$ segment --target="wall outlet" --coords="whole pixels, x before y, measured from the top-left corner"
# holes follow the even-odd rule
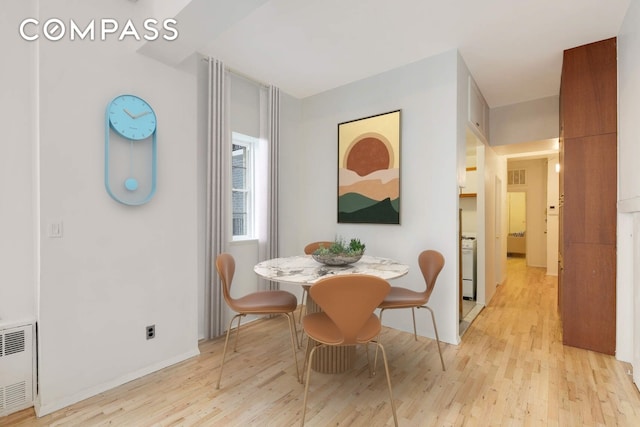
[[[155,338],[155,325],[150,325],[145,328],[146,330],[146,338],[147,340]]]

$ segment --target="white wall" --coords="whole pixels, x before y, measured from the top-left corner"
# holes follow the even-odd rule
[[[32,236],[39,235],[40,281],[38,292],[39,350],[39,400],[35,408],[43,415],[160,368],[197,354],[196,219],[195,76],[182,73],[135,53],[138,41],[43,41],[32,43],[15,39],[9,43],[14,54],[10,74],[18,77],[15,91],[3,92],[2,109],[8,104],[24,118],[13,117],[15,123],[23,122],[28,136],[16,154],[14,170],[19,171],[9,198],[25,205],[25,219],[17,222],[12,244],[24,252],[11,276],[29,287],[39,266],[34,263]],[[137,207],[121,205],[110,198],[104,189],[104,111],[111,98],[123,93],[133,93],[150,101],[158,117],[158,191],[150,203]],[[55,0],[38,2],[34,0],[25,3],[45,20],[51,17],[82,22],[102,17],[141,22],[150,13],[145,3]],[[20,0],[8,6],[11,32],[16,33],[19,19],[29,16]],[[40,155],[40,194],[34,192],[33,170],[37,160],[33,144],[37,142]],[[63,222],[63,238],[47,238],[46,225],[53,221]],[[29,311],[34,302],[31,290],[16,292],[24,299],[22,311]],[[145,340],[145,325],[156,325],[156,339]],[[35,116],[31,92],[34,88],[39,114]],[[34,49],[40,50],[35,60],[28,59]],[[39,213],[40,225],[31,224]]]
[[[0,36],[5,63],[0,69],[0,114],[2,118],[3,132],[0,138],[0,237],[0,314],[0,323],[36,317],[37,250],[36,231],[37,212],[36,185],[37,181],[36,146],[36,128],[33,123],[36,112],[36,88],[35,83],[36,45],[26,43],[18,36],[17,25],[26,17],[34,14],[35,6],[34,1],[12,0],[3,4],[3,10],[0,14]]]
[[[428,247],[444,253],[446,263],[430,301],[436,313],[441,339],[454,344],[458,339],[457,304],[457,144],[457,51],[451,51],[302,100],[302,125],[299,137],[295,133],[280,146],[281,164],[280,174],[281,202],[281,255],[298,254],[308,241],[333,238],[336,234],[346,237],[358,237],[365,243],[369,254],[397,259],[410,265],[410,274],[395,282],[418,290],[425,286],[417,264],[417,254]],[[401,225],[337,224],[337,125],[342,122],[385,112],[401,109]],[[411,315],[398,310],[385,316],[385,324],[408,331],[412,328]],[[418,330],[421,335],[433,336],[432,327],[424,313],[419,315]],[[288,111],[284,116],[295,117],[295,111]],[[296,107],[296,103],[287,103],[284,107]]]
[[[477,211],[477,197],[466,197],[460,199],[459,203],[460,209],[462,209],[461,215],[462,227],[462,233],[477,233],[478,226]],[[467,173],[467,177],[471,174]]]
[[[554,96],[493,108],[490,112],[490,131],[491,139],[490,144],[493,146],[557,138],[559,133],[559,96]]]
[[[495,293],[497,285],[503,283],[506,273],[507,200],[506,195],[506,159],[502,156],[498,156],[491,147],[485,146],[477,150],[479,170],[483,179],[478,182],[478,209],[481,226],[478,232],[478,278],[482,277],[484,281],[484,293],[478,296],[478,303],[488,304]]]
[[[640,115],[640,100],[637,95],[640,89],[640,3],[631,2],[618,37],[618,212],[617,291],[616,357],[621,360],[633,362],[634,381],[640,385],[640,327],[640,283],[640,209],[640,174],[636,162],[640,156],[640,145],[637,138],[637,119]]]
[[[547,197],[546,214],[547,244],[546,259],[547,274],[557,276],[558,274],[558,255],[559,233],[559,174],[554,167],[559,161],[559,155],[549,155],[547,163]]]

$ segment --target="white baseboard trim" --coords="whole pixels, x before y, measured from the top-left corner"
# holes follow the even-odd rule
[[[56,401],[44,404],[41,403],[39,395],[35,401],[34,408],[38,417],[44,416],[66,407],[104,392],[136,379],[196,356],[200,354],[199,349],[196,347],[195,349],[174,357],[157,363],[127,374],[113,380],[90,388],[83,391]]]

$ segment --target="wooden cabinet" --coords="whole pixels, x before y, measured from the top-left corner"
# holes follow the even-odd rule
[[[609,354],[615,354],[616,315],[616,233],[617,165],[617,98],[616,39],[614,38],[564,51],[560,98],[560,162],[559,259],[558,302],[562,323],[564,344]]]
[[[562,91],[560,110],[562,111],[563,129],[564,138],[571,138],[598,135],[617,132],[617,91],[616,38],[606,40],[564,51],[561,85]]]
[[[563,238],[565,245],[573,242],[610,244],[615,245],[616,241],[616,206],[617,192],[616,188],[617,176],[616,164],[617,148],[617,138],[615,133],[594,136],[564,139],[564,185],[563,214],[571,224],[563,227]]]
[[[468,97],[469,101],[468,112],[468,120],[474,130],[487,140],[489,137],[488,133],[489,119],[489,108],[474,80],[469,75],[468,84]]]
[[[563,344],[614,355],[615,351],[616,335],[615,313],[616,307],[615,276],[615,245],[608,244],[572,243],[565,248],[565,257],[563,275],[563,305],[562,310]]]

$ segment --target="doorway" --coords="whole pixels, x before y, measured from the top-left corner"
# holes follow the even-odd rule
[[[507,248],[507,256],[512,257],[522,257],[526,256],[526,213],[527,209],[526,200],[526,192],[520,191],[511,191],[507,193],[508,201],[507,207],[508,223]]]
[[[467,129],[466,142],[466,157],[465,161],[466,169],[464,186],[460,190],[459,206],[460,210],[459,250],[460,267],[459,276],[460,283],[459,298],[459,335],[462,336],[484,306],[484,247],[484,203],[485,192],[484,177],[484,146],[471,131]]]

